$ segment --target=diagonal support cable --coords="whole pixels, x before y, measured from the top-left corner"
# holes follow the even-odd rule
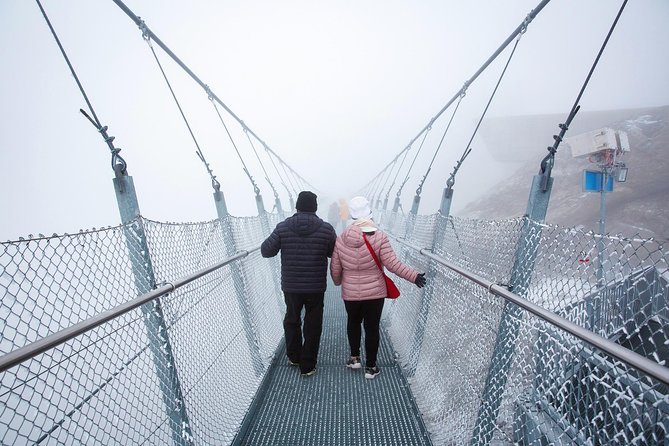
[[[463,92],[460,97],[452,114],[437,147],[429,164],[425,173],[416,190],[416,195],[419,196],[421,195],[423,186],[430,172],[437,155],[439,152],[447,135],[455,116],[458,110],[462,100],[467,93]]]
[[[513,57],[518,46],[520,39],[526,31],[526,26],[518,35],[504,67],[492,92],[490,97],[464,150],[454,169],[447,180],[447,187],[451,189],[455,182],[455,177],[459,169],[464,161],[471,152],[472,150],[471,145],[490,106],[503,79]],[[529,19],[526,19],[526,23],[529,23]]]
[[[150,39],[158,45],[176,63],[200,86],[211,95],[212,99],[216,102],[251,135],[262,144],[265,149],[273,153],[281,162],[285,164],[277,154],[269,148],[269,146],[228,107],[189,67],[157,36],[146,25],[142,19],[138,16],[120,0],[112,0],[139,28],[150,37]],[[309,183],[300,176],[305,183]],[[288,166],[290,170],[294,172],[293,169]]]
[[[410,173],[423,146],[428,135],[432,128],[430,124],[425,130],[423,134],[423,138],[415,154],[403,181],[397,191],[396,196],[398,198],[400,197],[404,186],[410,178]],[[431,124],[435,121],[431,120]]]
[[[547,191],[552,169],[555,162],[555,155],[559,146],[571,123],[580,108],[579,102],[586,89],[613,32],[627,4],[627,0],[624,0],[611,26],[599,51],[576,99],[564,123],[558,125],[561,130],[559,134],[553,136],[554,140],[554,145],[547,148],[549,152],[541,161],[539,174],[542,176],[541,188],[543,192]]]
[[[256,196],[260,196],[260,190],[255,181],[250,173],[244,160],[233,138],[214,101],[210,91],[207,86],[206,90],[208,94],[208,98],[211,102],[214,109],[232,145],[235,150],[242,165],[243,169],[252,185]]]
[[[196,154],[205,166],[206,169],[210,177],[213,189],[216,191],[220,191],[220,185],[209,164],[206,160],[203,154],[200,146],[188,121],[177,97],[159,59],[152,45],[150,35],[147,30],[146,26],[143,21],[139,28],[142,30],[142,35],[148,46],[158,66],[172,96],[176,104],[182,118],[196,147]]]
[[[127,175],[127,163],[118,153],[122,150],[114,146],[113,141],[116,138],[107,134],[108,127],[102,125],[85,91],[73,66],[70,61],[68,56],[40,1],[36,0],[38,6],[72,74],[92,116],[92,117],[81,108],[80,111],[95,127],[102,136],[105,142],[109,148],[112,155],[111,162],[111,166],[117,177]]]
[[[464,84],[463,88],[458,91],[427,124],[409,143],[407,147],[412,146],[433,124],[466,90],[482,73],[503,51],[516,37],[519,33],[524,32],[529,24],[551,0],[542,0],[526,17],[523,21],[507,38],[498,48],[483,64]]]
[[[265,174],[265,178],[272,190],[276,201],[279,197],[278,192],[274,186],[264,165],[248,133],[244,127],[244,132],[259,163],[264,174]]]
[[[385,196],[385,200],[387,201],[389,197],[390,193],[393,188],[395,184],[399,174],[402,169],[407,158],[408,153],[410,148],[405,149],[403,152],[404,155],[400,164],[391,183],[391,184],[388,188]],[[402,151],[398,156],[399,157],[402,153]]]

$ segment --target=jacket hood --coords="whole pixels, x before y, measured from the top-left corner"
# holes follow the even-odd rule
[[[360,225],[351,224],[345,229],[341,235],[341,238],[345,245],[353,248],[357,248],[364,245],[364,240],[362,236],[363,233]]]
[[[285,221],[291,230],[299,235],[304,236],[309,235],[315,232],[319,229],[323,222],[314,212],[298,212]]]

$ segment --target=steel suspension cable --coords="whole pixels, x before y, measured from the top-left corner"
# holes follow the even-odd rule
[[[278,193],[269,177],[269,175],[262,161],[259,156],[257,151],[248,133],[244,127],[244,132],[258,161],[264,174],[265,174],[265,178],[272,190],[276,200],[279,196]]]
[[[288,169],[292,174],[306,185],[310,187],[314,190],[318,190],[298,173],[289,165],[275,152],[270,148],[249,129],[249,133],[257,139],[263,146],[266,151],[267,152],[275,157],[283,167]],[[297,181],[295,182],[299,185]]]
[[[400,197],[404,186],[407,182],[409,180],[409,176],[419,154],[432,127],[430,126],[426,127],[423,134],[423,138],[411,163],[403,181],[398,189],[397,194],[396,192],[396,197]],[[431,123],[435,121],[432,119]]]
[[[391,191],[395,184],[398,176],[406,160],[410,147],[408,147],[403,151],[404,155],[400,164],[397,170],[389,188],[387,190],[385,197],[385,199],[388,199]]]
[[[554,135],[554,145],[548,147],[549,154],[545,156],[540,165],[540,174],[543,175],[541,187],[544,192],[547,191],[548,183],[555,160],[555,154],[569,127],[576,114],[580,108],[579,102],[586,89],[612,34],[626,6],[628,0],[624,0],[612,24],[584,82],[565,122],[559,125],[560,131],[559,135]]]
[[[282,164],[286,165],[290,172],[305,185],[310,187],[310,188],[314,190],[318,190],[316,187],[311,184],[303,177],[297,172],[289,165],[284,162],[281,158],[276,155]]]
[[[156,34],[151,31],[141,18],[136,15],[120,0],[112,0],[139,28],[151,38],[151,40],[161,47],[165,53],[169,56],[198,84],[225,110],[229,114],[257,140],[261,143],[266,150],[274,154],[280,162],[285,164],[277,154],[249,127],[212,91],[209,88],[177,55],[168,48]]]
[[[371,189],[372,185],[376,180],[380,173],[379,173],[370,180],[363,186],[358,190],[362,195],[367,196],[368,193]]]
[[[281,166],[288,181],[288,182],[293,190],[293,191],[296,197],[297,196],[299,192],[295,187],[288,172],[284,163],[277,157],[278,160],[280,165]],[[272,153],[274,152],[269,152]]]
[[[520,32],[525,30],[531,22],[551,0],[542,0],[535,8],[531,10],[523,21],[507,38],[498,48],[470,78],[465,82],[463,87],[457,92],[427,124],[409,143],[406,147],[409,147],[423,135],[433,124],[467,89],[480,75],[499,55],[511,42]]]
[[[378,176],[380,176],[391,164],[395,163],[398,158],[404,154],[406,158],[407,151],[408,152],[411,148],[411,146],[407,146],[394,157],[389,163],[385,165],[381,171],[363,186],[357,191],[364,191],[370,188],[373,182],[374,183]]]
[[[208,93],[208,97],[212,104],[220,121],[224,128],[226,133],[242,164],[243,170],[246,174],[253,187],[255,195],[257,196],[260,194],[260,190],[255,181],[250,173],[244,160],[233,138],[214,101],[212,96]],[[208,88],[206,89],[210,92]]]
[[[393,170],[402,153],[405,153],[401,163],[399,164],[392,181],[391,186],[394,184],[397,177],[406,157],[408,151],[404,151],[397,155],[392,161],[392,166],[390,169],[389,174],[379,192],[379,200],[383,196],[383,192],[385,189],[391,176],[393,176],[392,173]],[[388,192],[386,193],[384,201],[388,199],[390,188],[388,188]]]
[[[209,164],[206,160],[200,146],[188,121],[177,97],[158,57],[151,42],[150,35],[143,30],[142,36],[147,43],[165,81],[186,126],[196,147],[196,154],[203,163],[210,177],[212,185],[215,191],[220,190],[220,185]]]
[[[269,152],[267,152],[268,156],[268,157],[274,168],[282,184],[286,190],[290,199],[292,199],[292,196],[291,191],[286,184],[283,177],[278,169],[274,160]]]
[[[85,101],[92,116],[88,115],[82,108],[80,111],[96,128],[102,136],[112,155],[111,162],[111,167],[117,175],[127,175],[127,163],[118,153],[122,150],[114,146],[113,141],[116,138],[107,134],[108,127],[102,125],[93,107],[65,50],[40,1],[35,0],[56,42]]]
[[[373,200],[374,195],[375,195],[378,188],[379,184],[382,180],[383,174],[385,173],[387,166],[374,178],[374,180],[370,187],[369,193],[369,197],[368,197],[370,201]]]
[[[375,201],[378,192],[383,181],[384,176],[387,170],[388,166],[386,166],[380,173],[369,198],[371,206],[374,207],[375,205],[374,201]]]
[[[289,172],[292,174],[295,181],[295,183],[298,187],[299,190],[304,190],[303,183],[301,176],[297,175],[294,170],[289,167],[288,168]]]
[[[377,202],[380,201],[383,191],[385,188],[389,180],[392,175],[392,171],[395,165],[398,158],[397,155],[389,166],[388,165],[387,171],[388,169],[388,174],[386,175],[385,180],[381,183],[377,194],[375,194],[377,197]]]
[[[510,63],[514,55],[521,37],[525,32],[526,29],[520,32],[517,37],[515,43],[503,69],[487,103],[463,152],[455,167],[447,181],[447,186],[451,189],[455,182],[455,176],[464,161],[471,152],[472,150],[471,145],[489,108],[503,79]]]
[[[450,128],[455,116],[464,97],[465,93],[463,92],[460,97],[451,116],[438,145],[423,177],[416,190],[416,195],[419,196],[421,195],[423,186],[430,172],[437,155]]]

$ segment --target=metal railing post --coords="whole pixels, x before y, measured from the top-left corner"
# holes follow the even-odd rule
[[[498,328],[493,352],[482,396],[476,423],[470,444],[489,444],[496,427],[496,421],[507,381],[515,350],[522,312],[520,307],[507,301],[504,306]],[[542,229],[539,223],[544,221],[546,215],[554,178],[540,174],[534,177],[528,201],[527,211],[520,234],[510,281],[511,290],[518,296],[525,297],[529,288],[536,258],[538,252]]]
[[[390,212],[390,217],[388,223],[384,222],[384,224],[388,231],[392,231],[394,228],[395,223],[397,219],[397,215],[400,207],[400,200],[399,196],[396,196],[394,202],[391,213]]]
[[[452,200],[453,194],[453,190],[451,186],[444,189],[440,206],[440,212],[442,217],[447,217],[450,215],[450,211]]]
[[[264,366],[261,355],[259,342],[254,323],[255,319],[252,311],[248,304],[248,299],[245,298],[246,294],[245,275],[244,275],[241,262],[236,262],[230,265],[237,302],[242,315],[242,323],[246,339],[251,355],[251,359],[256,376],[261,376],[264,371]],[[226,250],[226,255],[231,256],[237,251],[237,248],[230,216],[227,209],[223,192],[215,189],[214,196],[218,217],[220,221]],[[262,207],[262,198],[259,203]]]
[[[269,236],[272,230],[269,224],[268,214],[264,208],[262,196],[258,193],[255,198],[256,198],[257,209],[261,224],[262,231],[265,237]],[[272,258],[267,260],[273,265],[271,272],[272,280],[278,301],[279,305],[284,305],[280,283],[280,281],[276,273],[277,258]]]
[[[417,218],[418,207],[420,203],[420,196],[416,195],[413,200],[412,207],[407,217],[404,237],[408,240],[412,234],[415,224],[416,216]]]
[[[435,289],[433,286],[427,286],[421,295],[420,304],[420,309],[415,323],[414,338],[410,352],[410,358],[408,363],[407,376],[413,376],[415,372],[421,351],[432,300]],[[432,252],[440,252],[443,246],[445,232],[449,216],[450,208],[450,201],[454,190],[449,186],[444,192],[442,199],[440,210],[440,215],[438,215],[434,231],[432,247]],[[429,284],[436,275],[436,264],[431,260],[426,275]],[[448,195],[448,203],[445,203],[446,190],[451,192]]]
[[[176,362],[174,357],[164,316],[161,299],[156,299],[141,306],[150,349],[152,353],[158,379],[170,425],[173,440],[176,445],[185,445],[192,444],[192,432],[178,374]],[[136,192],[132,177],[118,172],[113,180],[118,205],[122,221],[125,225],[124,230],[136,287],[140,295],[147,293],[155,286],[155,278],[143,223],[138,219],[140,212]]]
[[[279,215],[283,215],[283,210],[282,205],[280,199],[277,194],[277,196],[275,198],[275,205],[277,212]]]
[[[265,235],[269,235],[270,232],[269,223],[266,210],[265,210],[262,196],[258,193],[255,197],[258,213],[260,219],[262,230]]]
[[[417,215],[419,206],[420,205],[421,197],[420,195],[416,194],[413,199],[411,211],[410,211],[413,215]]]
[[[397,213],[399,209],[400,205],[400,197],[398,196],[397,195],[394,201],[393,208],[393,210],[392,208],[393,213]]]

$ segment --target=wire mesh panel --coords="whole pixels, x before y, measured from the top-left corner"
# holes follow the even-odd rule
[[[248,256],[0,373],[0,441],[4,444],[230,444],[265,375],[281,336],[282,305],[277,259],[263,259],[255,249],[282,216],[269,214],[254,218],[226,218],[203,223],[170,224],[138,219],[120,227],[3,243],[0,258],[1,321],[0,351],[3,355],[121,304],[157,285],[189,275],[240,250],[251,250]],[[420,289],[405,281],[397,281],[403,296],[384,307],[383,322],[434,444],[667,444],[669,425],[669,398],[666,383],[658,382],[497,296],[403,243],[392,242],[400,258],[428,276],[427,287]],[[520,296],[666,367],[669,356],[669,277],[666,247],[659,241],[598,235],[524,220],[482,221],[384,212],[378,217],[385,230],[495,283],[505,285]]]
[[[0,373],[0,444],[229,444],[239,428],[277,346],[282,332],[278,290],[275,286],[276,264],[254,252],[243,259],[217,270],[173,292]],[[245,249],[253,249],[265,236],[258,219],[230,219],[202,223],[168,224],[139,219],[119,227],[76,234],[3,243],[0,257],[2,301],[2,353],[8,353],[140,295],[139,288],[138,273],[153,275],[153,285],[178,279],[225,259],[232,240],[239,240]],[[156,349],[167,349],[173,357],[173,365],[160,363]],[[152,331],[146,322],[158,315],[165,321],[160,330]],[[188,425],[175,425],[174,408],[184,413]]]
[[[33,238],[11,242],[0,243],[0,291],[3,299],[0,305],[0,324],[2,335],[0,342],[0,352],[4,354],[58,331],[115,306],[134,293],[135,287],[124,235],[121,226],[102,230],[85,231],[72,235]],[[137,221],[130,225],[139,225]]]
[[[447,268],[434,263],[428,264],[428,285],[420,292],[401,296],[383,316],[394,346],[435,444],[639,444],[666,444],[669,433],[669,396],[666,387],[599,350],[498,297]],[[414,221],[402,222],[403,216],[395,216],[392,229],[412,227],[396,234],[418,247],[432,247],[434,253],[488,280],[521,292],[523,297],[648,358],[666,366],[669,359],[668,278],[666,249],[662,242],[600,235],[549,225],[540,225],[519,219],[503,221],[466,220],[449,217],[419,216]],[[396,242],[393,247],[407,263],[424,272],[426,263],[416,251]],[[432,241],[428,230],[410,231],[422,227],[434,227],[435,237]],[[526,287],[522,277],[530,278]]]

